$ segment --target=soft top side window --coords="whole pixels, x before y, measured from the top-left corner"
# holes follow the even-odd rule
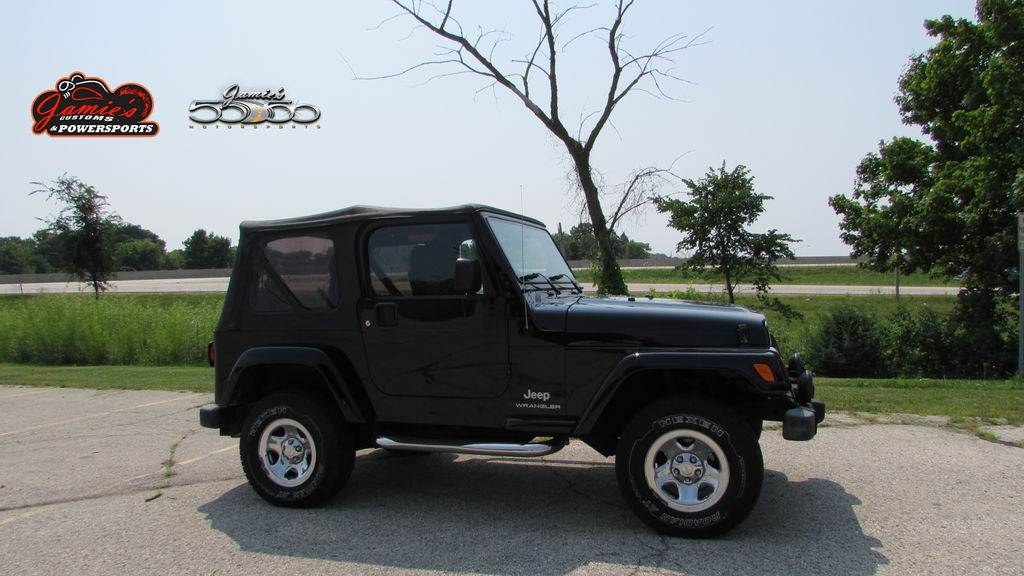
[[[257,263],[254,267],[254,272],[251,280],[252,284],[250,300],[250,305],[256,312],[271,313],[288,313],[292,308],[288,299],[277,286],[266,270],[262,263]]]
[[[376,229],[370,235],[368,243],[368,254],[370,289],[376,296],[464,296],[455,292],[454,281],[455,262],[460,258],[477,258],[477,250],[469,224],[462,223],[412,224],[390,225]]]
[[[266,243],[263,248],[263,254],[270,266],[297,302],[306,310],[328,310],[336,308],[338,304],[337,274],[334,243],[331,239],[314,236],[294,236],[274,239]],[[257,310],[271,312],[280,310],[279,304],[280,296],[274,293],[273,282],[263,273],[256,288],[256,293],[253,303]],[[260,298],[261,291],[269,291],[274,296],[267,298]],[[268,306],[260,306],[261,303],[271,304]]]

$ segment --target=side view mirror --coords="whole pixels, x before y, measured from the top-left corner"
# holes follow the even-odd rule
[[[481,266],[479,260],[475,259],[457,258],[454,273],[454,288],[456,293],[463,294],[472,294],[478,292],[482,285],[482,281]]]

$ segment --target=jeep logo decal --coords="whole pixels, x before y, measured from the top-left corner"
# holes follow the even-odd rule
[[[539,400],[543,402],[547,402],[550,398],[552,394],[545,392],[534,392],[528,389],[524,394],[522,398],[529,400]]]

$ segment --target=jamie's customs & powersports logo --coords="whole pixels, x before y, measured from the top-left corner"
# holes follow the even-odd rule
[[[275,125],[280,129],[284,129],[285,125],[290,125],[292,129],[302,126],[307,129],[312,126],[319,129],[320,109],[312,104],[297,104],[286,95],[285,88],[243,91],[236,83],[224,90],[220,98],[209,100],[193,100],[189,108],[190,128],[200,125],[203,130],[211,126],[218,129],[223,123],[229,130],[233,127],[254,129],[263,128],[268,129]]]
[[[55,89],[42,92],[33,101],[31,111],[34,122],[31,130],[36,134],[46,134],[53,137],[153,137],[159,132],[159,125],[155,122],[146,122],[153,109],[153,99],[151,94],[144,86],[137,84],[122,84],[112,91],[105,81],[97,77],[89,77],[80,72],[75,72],[57,81]]]

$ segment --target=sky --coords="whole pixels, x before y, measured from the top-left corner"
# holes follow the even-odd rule
[[[32,192],[32,182],[71,174],[96,187],[124,219],[155,231],[174,249],[197,227],[236,239],[239,221],[304,215],[360,204],[412,207],[481,203],[520,212],[568,229],[580,216],[566,182],[571,167],[561,146],[511,94],[486,89],[483,79],[458,76],[430,80],[431,72],[420,71],[394,79],[363,80],[356,77],[384,76],[430,58],[440,42],[404,19],[386,20],[397,11],[388,0],[287,3],[273,2],[59,2],[8,0],[0,4],[0,51],[6,80],[0,98],[0,162],[0,236],[29,236],[56,207]],[[682,80],[665,86],[672,100],[635,93],[623,100],[595,148],[593,164],[609,187],[624,181],[637,167],[672,164],[682,177],[700,178],[711,166],[745,164],[751,171],[758,192],[773,196],[755,229],[777,228],[801,240],[794,248],[797,255],[838,255],[850,252],[838,237],[838,219],[827,203],[828,196],[852,191],[856,164],[882,140],[898,135],[921,136],[915,127],[903,125],[893,98],[908,58],[932,45],[922,21],[945,14],[973,19],[974,2],[949,0],[708,2],[638,0],[625,25],[625,46],[639,52],[676,32],[702,37],[700,43],[678,54],[673,70]],[[111,86],[137,82],[151,91],[160,132],[155,138],[55,138],[31,133],[30,106],[36,95],[74,70],[103,78]],[[211,99],[236,82],[244,90],[284,89],[293,100],[321,108],[320,129],[272,130],[198,130],[190,127],[188,108],[193,99]],[[611,66],[602,39],[586,36],[571,44],[560,63],[562,115],[573,126],[601,105]],[[528,1],[455,2],[455,10],[465,30],[503,30],[509,38],[495,50],[495,59],[507,66],[530,50],[539,30]],[[621,225],[621,232],[672,254],[681,234],[667,226],[667,218],[649,209]],[[610,21],[612,1],[598,0],[593,8],[578,13],[558,32],[563,39]]]

